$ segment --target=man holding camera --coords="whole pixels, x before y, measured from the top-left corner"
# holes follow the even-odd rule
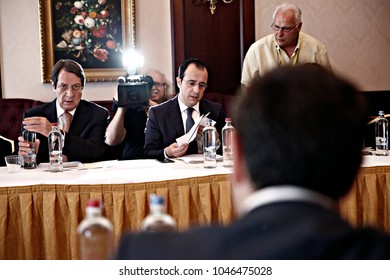
[[[123,147],[121,159],[125,160],[136,159],[144,158],[144,151],[143,147],[145,142],[145,126],[147,119],[147,109],[142,107],[136,108],[127,108],[126,105],[118,107],[114,117],[110,123],[106,131],[106,144],[110,146],[116,146],[123,143]],[[149,105],[151,106],[159,104],[173,97],[172,96],[169,84],[164,74],[156,70],[150,70],[146,72],[146,76],[150,76],[152,79],[150,86],[149,97]]]

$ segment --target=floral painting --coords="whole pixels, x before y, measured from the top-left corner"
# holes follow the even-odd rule
[[[63,0],[57,0],[55,4],[53,13],[55,16],[55,43],[56,41],[55,53],[56,57],[71,57],[88,67],[100,68],[109,65],[115,66],[121,59],[120,55],[123,50],[122,45],[121,20],[120,1],[100,0],[71,1]]]
[[[97,81],[107,81],[114,80],[119,76],[123,74],[122,55],[126,48],[134,47],[134,0],[84,0],[80,1],[64,0],[40,0],[41,20],[41,32],[48,32],[53,34],[41,34],[43,38],[42,45],[44,49],[42,54],[44,63],[49,61],[54,65],[59,59],[72,59],[78,62],[83,66],[88,80]],[[46,40],[42,35],[49,36]]]

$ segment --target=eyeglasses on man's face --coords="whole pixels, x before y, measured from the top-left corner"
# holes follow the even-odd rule
[[[154,82],[153,85],[157,87],[166,87],[166,83]]]
[[[197,84],[199,88],[202,89],[206,89],[208,85],[206,83],[202,82],[198,82],[194,80],[187,80],[183,79],[181,80],[185,82],[191,87],[195,87]]]
[[[298,27],[300,25],[298,24],[293,26],[287,27],[281,27],[277,25],[274,24],[274,22],[271,26],[271,27],[274,31],[278,31],[289,32]]]
[[[70,89],[74,92],[77,93],[81,91],[82,90],[82,86],[81,84],[77,84],[69,85],[61,83],[62,84],[58,84],[57,87],[61,93],[66,92]]]

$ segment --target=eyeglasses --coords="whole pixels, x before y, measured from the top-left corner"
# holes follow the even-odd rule
[[[72,91],[77,93],[81,91],[82,89],[82,88],[81,84],[75,84],[70,86],[66,84],[58,84],[57,87],[61,93],[68,91],[70,87],[72,90]]]
[[[157,87],[165,87],[166,85],[166,83],[154,82],[153,85]]]
[[[187,80],[181,79],[185,82],[191,87],[195,87],[197,84],[199,88],[202,89],[206,89],[208,85],[207,84],[203,82],[199,82],[192,80]]]
[[[299,24],[295,25],[296,26],[286,27],[281,27],[277,25],[274,24],[274,22],[271,26],[271,27],[274,31],[278,31],[289,32],[293,30],[294,29],[299,26]]]

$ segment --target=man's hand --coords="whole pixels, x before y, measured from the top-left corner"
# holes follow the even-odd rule
[[[180,146],[176,143],[174,143],[172,144],[166,148],[165,147],[165,152],[168,157],[179,157],[185,154],[189,146],[189,144],[184,144]]]
[[[41,134],[47,137],[51,130],[51,124],[46,118],[42,117],[28,117],[30,118],[25,118],[23,121],[24,129],[34,132],[40,133]]]
[[[23,156],[24,156],[31,152],[31,146],[29,142],[25,140],[22,136],[19,136],[18,139],[19,142],[18,145],[19,146],[18,155]],[[38,140],[37,138],[35,143],[36,145],[36,154],[38,154],[38,153],[40,142],[39,138]]]

